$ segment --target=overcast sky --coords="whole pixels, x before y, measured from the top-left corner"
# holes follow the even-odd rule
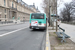
[[[36,7],[38,6],[38,9],[42,12],[44,12],[40,10],[42,10],[41,5],[41,4],[43,0],[22,0],[29,5],[33,5],[34,2]]]
[[[58,8],[58,14],[60,14],[60,10],[64,7],[64,3],[69,3],[73,0],[63,0],[63,3],[62,1]],[[57,2],[60,3],[60,2],[61,1]]]
[[[40,4],[44,3],[42,1],[44,0],[22,0],[29,5],[33,5],[34,2],[36,7],[38,6],[38,8],[42,13],[43,11],[41,6],[43,6]],[[61,3],[58,9],[61,10],[59,9],[63,8],[63,4],[67,2],[68,2],[68,3],[72,1],[73,0],[63,0],[62,5]],[[59,1],[60,0],[58,0],[58,1]]]

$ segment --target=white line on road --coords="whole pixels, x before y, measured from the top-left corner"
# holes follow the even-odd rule
[[[26,28],[27,28],[29,27],[25,27],[20,29],[19,29],[6,33],[5,33],[1,35],[0,36],[1,37],[2,37],[9,34],[22,30]]]

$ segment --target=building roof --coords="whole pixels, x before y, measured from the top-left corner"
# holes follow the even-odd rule
[[[36,9],[34,2],[33,5],[28,5],[30,6],[28,7],[35,8],[37,12],[41,12],[38,10],[38,6]]]
[[[35,7],[35,3],[32,4],[34,5],[29,5],[25,3],[25,2],[21,0],[17,0],[18,4],[20,1],[22,5],[26,5],[24,6],[32,10],[32,8],[34,8],[37,10],[35,11],[39,11],[38,8],[36,8]]]
[[[23,0],[17,0],[18,2],[18,3],[22,1]]]
[[[31,7],[35,8],[35,6],[33,5],[29,5],[29,7]]]

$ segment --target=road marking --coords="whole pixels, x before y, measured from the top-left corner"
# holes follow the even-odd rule
[[[0,36],[1,37],[2,37],[9,34],[22,30],[26,28],[27,28],[29,27],[25,27],[20,29],[19,29],[6,33],[5,33],[1,35]]]
[[[47,39],[48,41],[48,38]]]
[[[47,50],[49,50],[47,46],[46,49]]]
[[[48,42],[45,43],[48,44]]]

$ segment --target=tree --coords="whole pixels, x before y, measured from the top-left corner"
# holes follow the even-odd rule
[[[42,7],[44,10],[44,11],[49,18],[49,2],[48,1],[50,0],[43,0],[43,4]]]
[[[66,11],[65,7],[62,11],[61,9],[61,15],[63,19],[63,21],[66,21],[67,19],[66,14],[65,10]]]
[[[71,21],[72,17],[71,19],[71,15],[74,15],[75,11],[74,7],[75,5],[72,1],[71,3],[66,3],[64,4],[65,6],[61,12],[61,14],[63,18],[64,21],[69,21],[67,22]]]
[[[50,10],[53,15],[54,14],[56,14],[56,10],[57,12],[56,7],[57,6],[57,7],[64,2],[62,1],[64,0],[43,0],[43,4],[42,7],[44,10],[44,11],[47,15],[49,18],[49,8]],[[50,6],[52,8],[50,9],[49,6]],[[56,4],[57,1],[57,5]],[[50,3],[50,5],[48,4]],[[59,2],[59,3],[58,4],[58,2]]]

